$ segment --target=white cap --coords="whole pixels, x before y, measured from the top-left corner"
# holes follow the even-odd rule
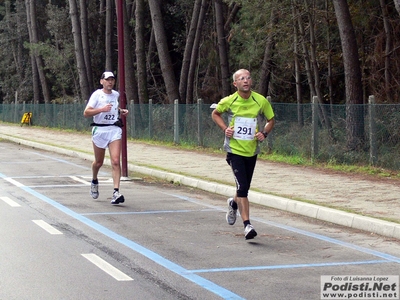
[[[103,73],[101,77],[101,79],[106,79],[111,78],[109,77],[115,78],[114,74],[112,73],[114,72],[107,71]]]

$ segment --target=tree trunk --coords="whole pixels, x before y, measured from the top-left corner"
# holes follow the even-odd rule
[[[70,8],[70,14],[72,26],[72,32],[74,40],[74,44],[76,61],[79,80],[81,92],[81,96],[84,101],[88,100],[90,96],[90,93],[87,76],[85,61],[83,53],[83,49],[81,35],[81,31],[76,0],[69,0]]]
[[[310,91],[310,103],[313,96],[316,96],[316,93],[314,83],[312,76],[311,63],[309,52],[305,41],[305,32],[303,22],[300,14],[296,6],[294,6],[295,14],[298,25],[300,41],[302,48],[303,56],[308,83]]]
[[[134,62],[133,53],[132,49],[133,49],[132,41],[130,32],[131,28],[129,25],[130,18],[129,20],[126,6],[130,4],[123,2],[124,24],[124,47],[125,64],[126,66],[125,71],[126,99],[128,104],[130,100],[131,101],[138,102],[138,86],[137,81],[135,75]]]
[[[145,13],[145,0],[136,0],[135,3],[136,8],[135,11],[135,47],[136,61],[137,71],[136,71],[138,91],[138,99],[135,99],[136,103],[143,104],[149,102],[147,83],[147,76],[146,61],[147,61],[145,49],[145,40],[144,36],[145,28],[145,23],[144,19]],[[145,119],[144,112],[140,109],[144,106],[139,105],[138,107],[139,111],[135,111],[134,121],[137,127],[143,124],[142,120]]]
[[[277,15],[275,9],[272,9],[270,16],[269,34],[268,34],[264,52],[263,60],[260,71],[260,78],[257,89],[258,92],[266,97],[268,94],[268,89],[270,81],[272,70],[272,60],[274,45],[274,33],[275,35],[274,27],[277,22]]]
[[[232,3],[233,6],[229,14],[225,23],[224,28],[225,31],[229,31],[230,30],[230,26],[240,9],[241,8],[240,4],[233,2],[235,3]]]
[[[333,79],[332,70],[332,54],[330,32],[330,24],[329,11],[330,5],[329,7],[330,0],[325,0],[325,4],[326,12],[325,17],[326,15],[326,37],[327,43],[326,41],[328,51],[327,66],[327,79],[328,95],[330,106],[331,113],[333,110],[333,92],[332,77]]]
[[[136,6],[135,15],[136,19],[135,26],[135,33],[136,47],[135,51],[136,55],[137,70],[138,92],[138,103],[143,104],[148,102],[147,78],[146,63],[145,41],[144,36],[145,25],[144,21],[145,9],[145,0],[136,0]]]
[[[355,150],[363,146],[364,140],[364,122],[363,107],[359,104],[363,104],[362,82],[360,65],[356,38],[348,6],[347,0],[333,0],[334,7],[340,34],[343,54],[343,59],[345,74],[346,106],[346,120],[347,146],[349,150]]]
[[[390,65],[392,49],[392,38],[391,27],[388,15],[388,10],[387,5],[385,0],[380,0],[380,4],[382,11],[382,15],[384,28],[384,32],[386,41],[385,50],[385,65],[384,69],[385,81],[385,95],[387,99],[388,102],[391,103],[393,99],[390,98],[392,98],[391,87],[391,78]]]
[[[222,0],[214,0],[215,8],[216,27],[218,40],[218,50],[220,62],[221,77],[222,85],[222,95],[226,96],[230,94],[232,89],[231,88],[231,75],[229,69],[228,53],[228,49],[224,27],[223,9],[223,5]]]
[[[292,2],[293,27],[294,36],[293,47],[294,62],[295,70],[294,69],[295,75],[296,90],[297,110],[297,116],[299,128],[304,126],[303,108],[302,103],[302,99],[301,76],[300,63],[299,58],[300,56],[298,47],[299,43],[299,34],[297,25],[297,21],[296,10],[294,6],[294,3]]]
[[[148,79],[150,77],[153,83],[153,89],[160,99],[164,98],[163,97],[162,92],[162,88],[158,88],[158,81],[155,77],[152,71],[152,66],[153,64],[157,65],[158,62],[153,62],[153,59],[157,57],[157,49],[154,31],[153,27],[151,30],[150,37],[148,43],[148,48],[146,57],[147,57],[146,61],[146,65],[147,77]],[[178,92],[179,94],[179,89]]]
[[[186,103],[191,104],[195,102],[193,100],[195,88],[195,74],[197,69],[198,63],[199,50],[202,33],[203,26],[209,0],[202,0],[201,8],[198,19],[196,30],[195,38],[193,42],[193,47],[191,53],[190,65],[188,75],[188,80],[186,96]]]
[[[86,72],[88,80],[88,87],[91,92],[94,89],[93,82],[93,74],[91,64],[91,58],[90,60],[91,55],[89,39],[88,26],[87,0],[79,0],[80,2],[80,11],[81,29],[82,41],[83,53],[85,62]]]
[[[111,0],[106,0],[106,18],[105,39],[105,49],[106,53],[105,64],[105,70],[110,71],[114,71],[113,68],[113,46],[112,48],[113,42],[113,1]]]
[[[397,11],[400,15],[400,0],[394,0],[394,3]]]
[[[323,96],[321,90],[320,78],[320,74],[317,59],[317,44],[315,36],[315,25],[314,18],[308,6],[307,1],[305,1],[305,6],[306,6],[309,23],[310,41],[310,50],[312,66],[313,71],[314,75],[314,85],[319,104],[319,110],[321,115],[321,119],[326,128],[327,128],[331,138],[335,138],[334,137],[330,120],[327,114],[327,110],[324,104],[323,100]]]
[[[39,87],[40,82],[39,77],[37,70],[37,66],[35,56],[33,50],[30,50],[31,71],[32,73],[33,92],[34,96],[34,103],[39,103],[40,101],[40,85]],[[30,9],[31,3],[30,5],[31,0],[25,0],[26,11],[27,21],[27,26],[29,38],[29,42],[32,43],[33,39],[32,34],[32,22],[30,14]]]
[[[162,74],[166,88],[168,100],[169,103],[173,104],[175,99],[179,99],[179,94],[175,76],[172,61],[169,52],[168,45],[163,22],[160,6],[159,0],[149,0],[150,11],[151,15],[152,23],[154,30],[155,39],[159,57],[160,61],[161,68]]]
[[[44,102],[47,103],[51,101],[50,92],[47,83],[46,77],[44,71],[44,66],[42,57],[37,53],[36,46],[39,40],[38,35],[37,23],[36,18],[36,9],[34,0],[26,0],[27,14],[30,21],[30,38],[31,38],[30,42],[34,47],[33,51],[33,55],[35,62],[35,70],[32,70],[34,74],[37,73],[39,77],[42,89],[42,93],[44,98]]]
[[[15,70],[20,82],[24,81],[23,80],[23,75],[24,71],[22,66],[23,60],[20,44],[17,40],[21,39],[20,36],[17,37],[13,39],[10,39],[9,43],[11,47],[11,54],[12,52],[15,68]],[[6,23],[7,29],[12,34],[14,25],[10,22],[11,18],[10,5],[10,1],[6,1],[5,4],[5,17],[4,19]],[[18,28],[17,32],[15,33],[20,33],[22,32],[21,28]],[[18,25],[16,26],[20,27],[18,20],[16,20]]]
[[[179,90],[180,97],[184,102],[188,103],[188,99],[186,98],[187,90],[188,79],[189,69],[191,61],[191,54],[194,46],[194,42],[196,35],[196,29],[200,22],[198,22],[200,13],[202,0],[196,0],[194,4],[193,12],[192,13],[192,17],[189,30],[186,40],[185,48],[183,56],[181,71],[180,77]]]

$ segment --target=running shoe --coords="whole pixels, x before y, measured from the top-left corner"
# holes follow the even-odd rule
[[[251,239],[253,239],[256,235],[257,237],[257,233],[252,225],[248,224],[250,225],[247,225],[244,231],[245,238],[246,240]]]
[[[91,187],[90,194],[91,195],[93,199],[97,199],[99,195],[98,188],[98,184],[91,183]]]
[[[124,197],[123,195],[118,192],[120,191],[114,191],[111,202],[111,204],[119,204],[124,202]]]
[[[226,219],[228,224],[230,225],[234,225],[236,221],[237,215],[237,209],[233,209],[232,205],[233,199],[234,198],[229,198],[228,200],[227,198],[228,208],[228,212],[226,214]]]

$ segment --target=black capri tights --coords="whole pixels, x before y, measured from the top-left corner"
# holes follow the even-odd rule
[[[247,197],[250,187],[257,159],[257,155],[250,157],[246,157],[230,153],[227,153],[226,162],[231,166],[235,180],[236,184],[236,192],[237,197]]]

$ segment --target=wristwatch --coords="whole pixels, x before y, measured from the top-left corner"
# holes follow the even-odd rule
[[[262,132],[262,133],[264,136],[264,138],[267,138],[268,134],[267,132]]]

